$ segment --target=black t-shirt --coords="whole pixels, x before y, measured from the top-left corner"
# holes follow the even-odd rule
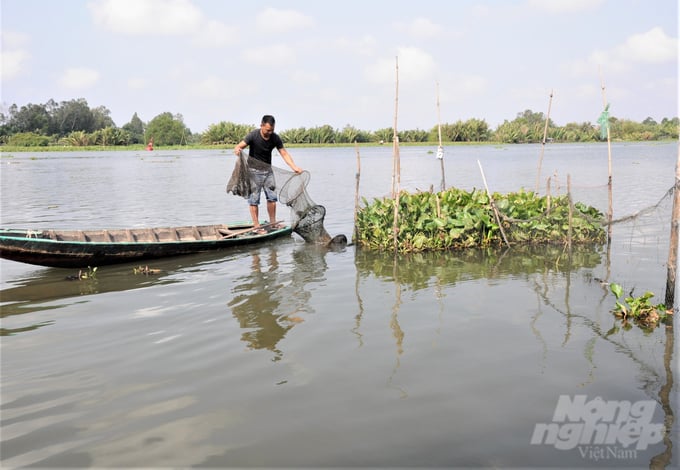
[[[244,142],[250,147],[249,156],[271,165],[272,155],[273,148],[280,149],[284,147],[283,142],[279,135],[273,132],[268,140],[265,140],[262,136],[259,129],[254,129],[244,138]]]

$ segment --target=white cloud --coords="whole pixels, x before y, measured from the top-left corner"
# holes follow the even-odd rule
[[[219,21],[206,17],[202,11],[189,0],[95,0],[88,4],[89,9],[96,24],[112,32],[129,35],[182,35],[191,36],[195,45],[202,47],[221,47],[239,43],[238,28],[229,27]]]
[[[486,78],[480,76],[474,75],[459,76],[454,82],[454,86],[459,94],[469,95],[470,94],[478,94],[486,90],[489,82]]]
[[[218,21],[210,20],[209,19],[197,33],[194,39],[194,43],[197,45],[207,47],[220,47],[227,46],[239,43],[240,39],[238,29],[236,28],[229,27]]]
[[[615,54],[623,60],[624,58],[633,61],[651,63],[660,63],[677,60],[678,56],[678,39],[668,36],[661,27],[655,27],[644,33],[636,34],[629,37],[624,44],[615,49]]]
[[[553,13],[578,13],[596,9],[604,4],[604,0],[528,0],[527,5],[531,8],[539,9]]]
[[[668,62],[677,61],[678,47],[678,39],[667,36],[661,27],[655,27],[644,33],[632,34],[624,43],[607,50],[595,50],[585,60],[577,60],[563,64],[562,69],[572,77],[580,77],[598,74],[598,68],[602,68],[605,73],[623,73],[629,71],[636,63],[657,64]]]
[[[0,78],[4,80],[12,79],[20,76],[24,71],[31,54],[24,48],[29,39],[27,35],[3,30],[0,34],[0,43],[2,48],[0,68]]]
[[[149,82],[148,79],[136,77],[134,77],[127,80],[127,84],[128,88],[135,90],[143,89],[147,87]]]
[[[270,46],[264,46],[255,48],[251,48],[245,51],[242,58],[247,62],[262,66],[281,66],[290,64],[295,62],[296,58],[294,50],[289,46],[282,44],[277,44]]]
[[[255,23],[257,30],[263,32],[283,33],[300,29],[310,28],[314,26],[314,20],[309,16],[294,10],[284,10],[269,7],[264,9],[256,18]]]
[[[170,35],[179,34],[184,34],[196,31],[202,20],[202,12],[188,0],[102,0],[90,2],[88,5],[96,24],[116,33],[149,35],[162,34]]]
[[[414,19],[410,22],[405,24],[403,23],[398,23],[395,25],[398,31],[402,31],[414,37],[421,38],[430,38],[440,36],[443,32],[442,26],[426,18],[419,17]]]
[[[3,51],[8,49],[12,50],[22,48],[29,42],[29,36],[25,34],[11,31],[0,31],[0,38],[1,44]]]
[[[320,77],[318,73],[314,72],[299,70],[294,70],[289,76],[290,80],[294,83],[301,85],[308,85],[320,83],[321,81]]]
[[[373,55],[377,49],[378,45],[376,38],[370,35],[364,35],[358,38],[353,38],[341,37],[334,40],[333,45],[340,50],[364,56],[369,56]]]
[[[29,54],[23,50],[15,50],[11,51],[3,51],[0,66],[1,78],[4,80],[12,79],[20,76],[29,57]]]
[[[256,92],[257,88],[253,82],[245,77],[241,77],[226,79],[211,75],[190,84],[189,90],[191,95],[200,98],[215,101],[231,100],[236,97],[243,95],[248,95]]]
[[[436,64],[432,56],[421,49],[413,47],[404,47],[398,49],[397,56],[393,58],[384,58],[366,68],[365,73],[368,80],[375,83],[382,84],[394,84],[396,79],[396,73],[397,59],[398,56],[398,73],[399,83],[411,83],[430,79],[433,80],[436,70]]]
[[[71,89],[78,90],[90,87],[96,83],[99,79],[99,74],[96,70],[83,67],[75,67],[65,70],[60,80],[60,83],[63,87]]]

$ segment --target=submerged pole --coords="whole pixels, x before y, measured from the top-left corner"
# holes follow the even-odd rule
[[[544,153],[547,136],[547,132],[550,119],[550,114],[553,95],[552,89],[549,98],[549,102],[547,114],[544,129],[541,151],[540,153],[537,174],[535,190],[537,194],[539,190],[542,164]]]
[[[667,266],[667,278],[665,298],[665,304],[667,308],[674,308],[675,297],[676,279],[678,264],[678,246],[680,243],[679,231],[680,233],[680,145],[679,143],[676,167],[673,203],[669,252]]]

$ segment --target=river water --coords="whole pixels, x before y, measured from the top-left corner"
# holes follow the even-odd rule
[[[307,244],[296,235],[261,245],[152,262],[157,275],[134,274],[135,264],[99,268],[91,280],[69,281],[72,270],[39,267],[1,260],[1,458],[3,467],[430,467],[648,467],[655,458],[678,465],[677,423],[673,424],[674,451],[657,429],[678,411],[672,329],[621,328],[612,315],[615,300],[599,280],[617,282],[638,295],[651,290],[663,302],[670,229],[670,197],[678,148],[676,143],[613,144],[614,219],[660,204],[639,217],[613,227],[612,247],[537,247],[395,256],[350,247],[334,252]],[[245,201],[224,191],[235,160],[230,150],[158,150],[151,152],[66,152],[2,154],[1,162],[1,221],[4,228],[108,228],[219,223],[249,219]],[[325,227],[331,235],[352,233],[358,152],[360,164],[360,195],[369,200],[391,192],[392,147],[290,149],[298,165],[310,171],[309,197],[327,208]],[[491,191],[504,192],[535,188],[540,145],[445,147],[446,185],[482,189],[481,164]],[[540,191],[551,176],[551,192],[565,194],[569,174],[574,198],[607,212],[607,145],[548,144],[542,161]],[[433,147],[401,147],[401,187],[409,191],[439,189],[442,171]],[[607,436],[580,431],[588,423],[611,429]],[[616,417],[606,414],[606,406],[618,406]],[[279,219],[288,217],[286,206],[279,206]]]

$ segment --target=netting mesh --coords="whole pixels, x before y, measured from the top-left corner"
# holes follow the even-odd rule
[[[273,186],[269,188],[275,191],[280,202],[291,208],[291,225],[294,231],[303,238],[306,242],[327,245],[333,240],[326,230],[323,224],[326,212],[324,207],[315,203],[307,193],[306,189],[311,177],[308,171],[297,173],[279,168],[249,157],[246,152],[241,152],[241,156],[237,159],[233,173],[227,185],[227,192],[246,198],[258,187],[255,180],[259,175],[271,173],[273,177]]]

